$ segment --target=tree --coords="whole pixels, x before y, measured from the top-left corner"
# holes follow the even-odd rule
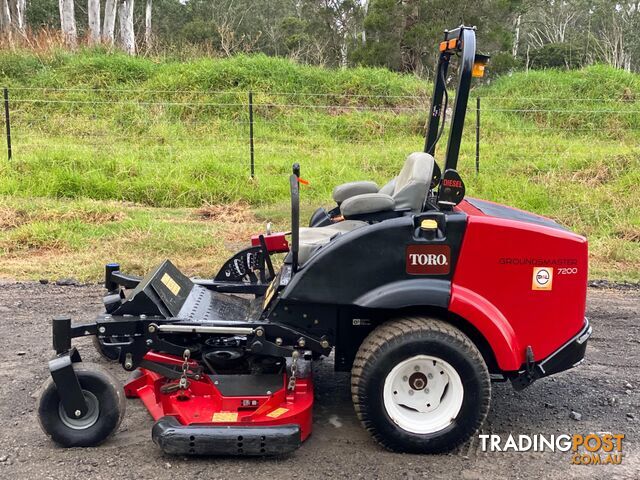
[[[403,24],[403,5],[395,0],[372,0],[369,4],[366,16],[364,20],[364,27],[366,42],[352,55],[355,61],[366,65],[385,66],[395,70],[401,70],[403,65],[401,50],[403,33],[401,28]]]
[[[9,0],[9,5],[11,17],[11,23],[14,29],[23,34],[25,30],[25,22],[26,0]]]
[[[520,0],[371,0],[368,4],[364,25],[366,42],[362,42],[352,56],[353,62],[368,65],[385,66],[394,70],[412,72],[421,75],[428,75],[435,65],[434,49],[441,40],[443,31],[448,28],[462,24],[478,27],[479,48],[486,53],[513,50],[513,26],[516,21],[516,9]]]
[[[640,59],[638,58],[640,43],[637,37],[637,32],[640,25],[640,3],[632,2],[624,2],[612,4],[606,1],[599,0],[593,5],[590,12],[592,19],[590,23],[596,32],[590,32],[596,58],[610,65],[631,72],[633,64],[637,66]]]
[[[3,37],[7,39],[11,42],[12,40],[12,31],[11,14],[8,2],[7,0],[0,0],[0,28]]]
[[[61,28],[65,41],[70,47],[75,48],[77,44],[77,33],[75,17],[75,13],[74,0],[59,0],[60,20]]]
[[[532,8],[528,15],[528,21],[529,27],[528,31],[529,43],[532,47],[541,48],[548,44],[557,43],[564,43],[569,41],[571,33],[575,31],[577,25],[583,23],[584,15],[587,13],[580,2],[565,0],[544,0],[536,2],[535,8]]]
[[[115,23],[118,4],[117,5],[117,0],[106,0],[104,14],[103,25],[103,29],[102,34],[103,42],[109,45],[113,45],[114,43]]]
[[[134,28],[133,18],[134,0],[122,0],[119,10],[120,36],[120,44],[122,49],[130,55],[136,55],[136,48]]]
[[[88,0],[87,10],[88,14],[89,38],[91,44],[98,44],[101,40],[100,17],[100,0]]]
[[[145,17],[145,45],[148,51],[152,46],[152,0],[146,0]]]

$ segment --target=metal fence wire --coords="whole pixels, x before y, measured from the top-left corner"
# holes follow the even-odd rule
[[[356,95],[328,93],[107,89],[12,87],[4,89],[6,154],[9,161],[24,160],[55,152],[78,161],[108,157],[116,161],[120,158],[172,163],[197,158],[234,166],[252,177],[276,175],[289,168],[291,158],[297,156],[334,156],[337,163],[344,152],[360,148],[400,155],[421,149],[431,98],[414,95]],[[636,146],[640,124],[640,102],[621,99],[483,97],[477,95],[469,101],[459,169],[479,172],[481,163],[491,169],[495,161],[535,161],[543,159],[558,161],[603,154],[611,144]],[[589,139],[594,148],[578,151],[565,147],[562,139]],[[442,138],[436,160],[442,157],[447,141]]]

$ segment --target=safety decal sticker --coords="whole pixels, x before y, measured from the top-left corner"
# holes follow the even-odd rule
[[[178,284],[169,274],[165,273],[161,278],[161,282],[170,290],[173,295],[177,295],[180,291],[180,287]]]
[[[263,303],[263,310],[267,307],[276,291],[280,280],[280,276],[277,276],[269,285],[265,294],[265,297]]]
[[[223,412],[218,412],[214,413],[212,418],[212,422],[218,423],[227,422],[237,422],[238,413],[236,412],[229,412],[221,411]]]
[[[539,290],[548,291],[552,290],[553,276],[553,268],[549,267],[534,267],[533,269],[532,290]]]
[[[267,416],[273,418],[277,418],[289,411],[289,409],[281,407],[270,412]]]

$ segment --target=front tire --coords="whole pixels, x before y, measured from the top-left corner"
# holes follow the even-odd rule
[[[352,372],[352,398],[356,412],[363,425],[382,446],[393,451],[415,453],[439,453],[451,450],[470,438],[480,427],[488,413],[490,401],[490,377],[482,356],[471,340],[456,328],[442,321],[428,318],[411,317],[392,320],[376,328],[362,343],[354,361]]]
[[[38,401],[38,417],[41,428],[56,443],[64,447],[86,447],[98,445],[103,442],[117,430],[124,416],[126,406],[124,393],[117,380],[108,372],[101,367],[87,363],[77,363],[73,366],[88,406],[88,412],[81,418],[71,418],[65,412],[59,397],[56,386],[51,376],[45,383]]]

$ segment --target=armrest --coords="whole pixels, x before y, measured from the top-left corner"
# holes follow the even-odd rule
[[[395,201],[391,196],[379,193],[369,193],[355,196],[346,199],[340,206],[341,213],[345,218],[356,215],[393,210],[395,206]]]
[[[340,204],[347,199],[356,195],[371,193],[378,193],[378,187],[374,182],[368,181],[356,181],[339,185],[334,188],[332,196],[336,203]]]

